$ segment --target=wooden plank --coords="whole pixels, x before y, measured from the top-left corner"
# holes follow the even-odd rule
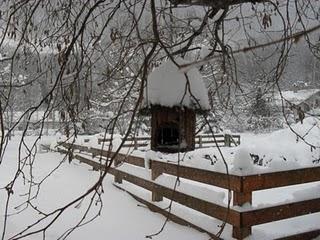
[[[205,134],[203,135],[198,135],[195,137],[201,136],[203,138],[213,138],[212,134]],[[217,139],[218,138],[224,138],[224,135],[222,134],[218,134],[216,135],[213,136]]]
[[[102,170],[104,169],[104,165],[101,164],[88,159],[84,157],[79,155],[75,155],[74,158],[78,160],[82,163],[84,163],[93,167],[94,170]]]
[[[241,180],[241,176],[229,175],[222,173],[210,171],[202,169],[198,169],[185,166],[179,166],[174,164],[152,160],[150,162],[152,166],[156,166],[161,169],[163,173],[165,173],[176,176],[199,182],[208,184],[227,189],[233,190],[238,192],[242,192]]]
[[[278,172],[268,173],[257,175],[246,176],[242,178],[243,180],[243,188],[247,191],[251,191],[260,190],[279,187],[312,182],[316,181],[320,181],[320,167],[314,167],[312,168],[307,168],[294,170],[284,171]]]
[[[123,154],[119,152],[115,158],[115,161],[119,162],[117,163],[123,162],[131,164],[136,166],[143,167],[144,167],[144,160],[143,158],[130,155]],[[110,156],[109,157],[113,156],[114,153],[113,152],[109,153],[108,152],[107,150],[103,150],[98,148],[91,148],[87,151],[89,152],[96,156],[100,156],[99,155],[106,157]]]
[[[297,234],[289,236],[278,238],[274,240],[302,240],[300,239],[306,240],[310,240],[315,238],[319,236],[320,236],[320,228],[319,230],[315,230],[307,232]]]
[[[280,220],[308,214],[315,213],[320,211],[320,198],[309,200],[285,204],[277,206],[262,208],[264,209],[250,210],[252,211],[241,212],[241,221],[243,226],[251,226]]]
[[[102,144],[100,143],[104,142],[107,143],[105,142],[109,142],[112,140],[110,139],[98,138],[98,144]]]
[[[107,158],[112,156],[112,152],[109,153],[107,150],[104,150],[100,148],[93,148],[93,147],[89,149],[88,152],[92,154],[94,156],[102,156]]]
[[[80,151],[89,151],[89,147],[80,145],[75,145],[77,146],[76,149]]]
[[[116,159],[122,162],[123,162],[137,166],[141,167],[145,167],[145,162],[143,158],[135,156],[129,155],[118,153],[116,157]]]
[[[139,147],[144,147],[150,145],[147,143],[137,143],[136,146]],[[123,147],[134,148],[135,146],[135,144],[133,143],[131,144],[124,144]]]
[[[57,151],[60,153],[67,154],[69,151],[64,148],[58,147],[57,146]]]
[[[138,141],[146,141],[151,139],[151,137],[138,137],[140,136],[133,138],[131,137],[126,139],[126,141],[134,141],[136,139]]]
[[[69,148],[73,145],[72,144],[64,142],[58,142],[58,146],[63,146],[65,148]]]
[[[139,143],[139,141],[151,141],[151,137],[139,137],[139,136],[134,138],[132,137],[127,138],[123,147],[135,147],[134,142],[136,139],[138,147],[142,147],[150,145],[148,144],[150,143],[142,142],[144,143]],[[195,138],[196,144],[199,144],[199,136],[204,139],[211,139],[209,140],[203,140],[203,144],[208,144],[215,143],[211,134],[207,135],[197,135]],[[214,135],[217,141],[217,143],[224,143],[224,139],[225,135],[221,134],[216,134],[218,135]],[[101,138],[98,139],[98,144],[101,144],[101,142],[109,142],[112,140],[109,138],[105,139]],[[237,139],[237,142],[240,143],[240,135],[231,135],[231,136],[233,139]]]
[[[224,143],[224,140],[217,140],[216,142],[213,140],[202,140],[202,144],[217,143],[215,142],[220,143]],[[199,144],[199,141],[196,141],[196,144]]]
[[[75,150],[84,151],[89,151],[89,147],[77,144],[75,144],[64,142],[58,142],[58,144],[66,148],[67,149]]]
[[[212,134],[203,134],[201,135],[197,135],[196,137],[202,136],[200,137],[204,138],[210,138],[214,139],[213,138]],[[224,138],[225,135],[223,134],[214,134],[214,136],[216,139],[219,138]],[[229,135],[233,138],[240,138],[240,135]]]
[[[134,138],[130,137],[131,138],[127,138],[125,142],[134,142],[135,140],[140,141],[150,141],[151,138],[149,137],[138,137]],[[109,138],[105,139],[103,138],[98,138],[98,142],[109,142],[112,140]]]

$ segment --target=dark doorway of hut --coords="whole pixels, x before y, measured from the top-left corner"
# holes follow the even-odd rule
[[[167,124],[159,127],[156,134],[157,136],[157,142],[156,144],[161,147],[175,146],[179,145],[179,128],[177,124],[171,123],[172,124]]]

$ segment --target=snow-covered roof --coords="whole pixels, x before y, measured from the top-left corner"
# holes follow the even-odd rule
[[[299,104],[301,103],[310,97],[314,94],[320,91],[320,89],[302,89],[304,90],[290,91],[283,91],[281,92],[284,99],[289,102],[295,104]],[[281,100],[280,94],[279,93],[277,97],[276,95],[276,100],[279,101],[280,104]]]
[[[209,110],[210,108],[207,91],[202,76],[199,71],[195,68],[190,69],[186,74],[188,76],[188,80],[185,75],[171,60],[167,60],[152,71],[148,78],[146,87],[144,93],[143,107],[148,107],[152,105],[159,105],[168,107],[183,106],[193,109]],[[188,63],[181,58],[174,59],[179,65]],[[189,80],[190,84],[186,84]]]

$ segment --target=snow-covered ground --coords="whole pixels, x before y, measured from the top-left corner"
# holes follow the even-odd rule
[[[68,239],[84,240],[89,239],[99,240],[106,239],[145,239],[145,236],[157,232],[161,227],[165,219],[162,215],[156,214],[143,207],[137,206],[138,202],[124,192],[112,185],[113,181],[113,177],[109,176],[104,180],[104,193],[102,197],[104,207],[101,216],[92,223],[84,226],[73,233]],[[62,206],[66,203],[82,193],[95,182],[99,174],[93,171],[87,165],[81,165],[76,161],[69,164],[67,160],[42,184],[40,194],[34,201],[40,211],[50,211]],[[25,205],[16,208],[27,199],[23,196],[28,190],[28,183],[20,179],[17,183],[14,189],[14,194],[11,199],[9,209],[10,218],[8,218],[7,231],[5,239],[7,239],[37,220],[40,216],[34,211],[30,207],[19,214],[15,214],[25,208]],[[0,167],[0,230],[3,230],[3,226],[6,192],[3,188],[11,179],[16,167],[18,136],[10,142],[3,164]],[[59,222],[53,225],[46,233],[46,239],[51,240],[56,240],[62,234],[80,220],[81,214],[85,211],[88,201],[84,201],[79,208],[73,207],[63,215]],[[50,152],[38,154],[35,163],[33,170],[36,181],[44,177],[64,159],[62,154]],[[208,239],[207,235],[190,228],[181,226],[171,222],[169,222],[163,233],[152,239]],[[41,234],[25,238],[30,240],[43,239]],[[99,209],[93,205],[91,216]],[[27,136],[27,140],[31,142],[35,138]]]
[[[320,166],[320,122],[318,118],[310,117],[304,120],[303,124],[299,123],[294,124],[289,128],[284,129],[265,134],[241,133],[241,144],[236,147],[222,147],[218,151],[218,148],[204,148],[178,155],[176,154],[167,154],[159,152],[149,151],[150,146],[139,150],[127,149],[122,149],[121,152],[126,153],[145,158],[146,160],[150,159],[168,162],[175,162],[179,161],[181,165],[189,166],[219,172],[226,172],[226,168],[222,159],[224,159],[228,165],[229,172],[236,175],[248,175],[302,168]],[[97,142],[97,138],[102,136],[91,136],[89,143],[82,140],[89,137],[84,137],[77,139],[76,143],[91,147],[102,148]],[[117,149],[121,142],[121,136],[115,134],[113,144],[113,150]],[[104,149],[108,149],[107,144]],[[220,155],[220,150],[223,156]]]
[[[320,134],[319,121],[308,117],[303,124],[296,124],[291,127],[309,144],[298,138],[290,129],[285,129],[268,134],[241,134],[241,146],[221,149],[232,173],[241,175],[283,170],[305,167],[320,166],[319,159]],[[142,207],[126,193],[116,188],[113,184],[113,178],[109,176],[104,180],[103,207],[101,216],[92,223],[84,226],[70,235],[70,239],[144,239],[146,235],[157,232],[161,227],[165,218]],[[61,165],[41,186],[41,191],[38,197],[33,202],[41,211],[49,211],[61,206],[85,191],[95,182],[99,174],[86,165],[73,160],[70,164],[65,160]],[[252,208],[257,208],[306,199],[319,198],[320,182],[254,192]],[[253,235],[248,239],[272,239],[278,236],[284,236],[289,233],[295,233],[320,228],[320,214],[317,213],[253,227]],[[39,218],[39,214],[29,208],[15,215],[26,206],[21,204],[27,199],[24,195],[28,190],[28,182],[20,178],[14,189],[14,193],[10,203],[6,239],[24,228]],[[217,148],[204,148],[180,156],[181,164],[216,171],[224,172],[225,168],[218,152]],[[20,137],[15,137],[9,144],[4,160],[0,167],[0,230],[3,226],[3,217],[6,192],[3,188],[11,179],[17,164],[17,147]],[[225,205],[227,200],[227,192],[220,189],[182,179],[178,190],[215,203],[219,205]],[[54,224],[46,233],[49,240],[56,239],[67,230],[79,221],[89,200],[85,200],[80,206],[70,208],[62,217],[60,221]],[[59,153],[49,152],[37,154],[34,164],[33,173],[36,181],[41,180],[64,159]],[[219,230],[218,226],[221,222],[174,203],[173,212],[178,215],[199,226],[212,232]],[[169,222],[164,231],[152,239],[208,239],[207,235],[192,229]],[[139,150],[132,153],[136,155],[163,161],[177,161],[177,154],[166,154]],[[149,201],[151,197],[149,192],[124,181],[121,187]],[[146,169],[132,169],[128,164],[124,164],[119,168],[143,178],[150,178],[150,172]],[[159,184],[169,186],[174,183],[174,177],[161,176],[155,181]],[[227,225],[222,236],[226,239],[231,239],[231,226]],[[84,144],[90,146],[97,146],[96,137],[91,137],[91,141]],[[56,137],[45,137],[41,143],[50,144]],[[164,208],[168,206],[168,199],[156,204]],[[93,206],[90,216],[98,211],[98,207]],[[42,235],[37,235],[27,239],[42,239]],[[120,142],[120,137],[116,136],[114,147]],[[27,142],[32,142],[35,137],[27,137]],[[122,152],[131,152],[127,148]],[[83,143],[83,139],[76,140]],[[310,145],[317,147],[312,149]]]

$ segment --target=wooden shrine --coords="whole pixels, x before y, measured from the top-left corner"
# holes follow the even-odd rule
[[[201,76],[197,69],[192,69],[187,73],[188,77],[178,69],[178,67],[169,60],[158,67],[149,75],[147,85],[144,94],[144,100],[141,113],[151,115],[151,149],[157,151],[168,152],[172,153],[189,151],[195,149],[196,114],[196,113],[205,112],[210,108],[206,89]],[[187,91],[186,84],[188,80],[189,84],[189,90],[192,94]],[[176,60],[183,65],[185,62],[181,59]]]

